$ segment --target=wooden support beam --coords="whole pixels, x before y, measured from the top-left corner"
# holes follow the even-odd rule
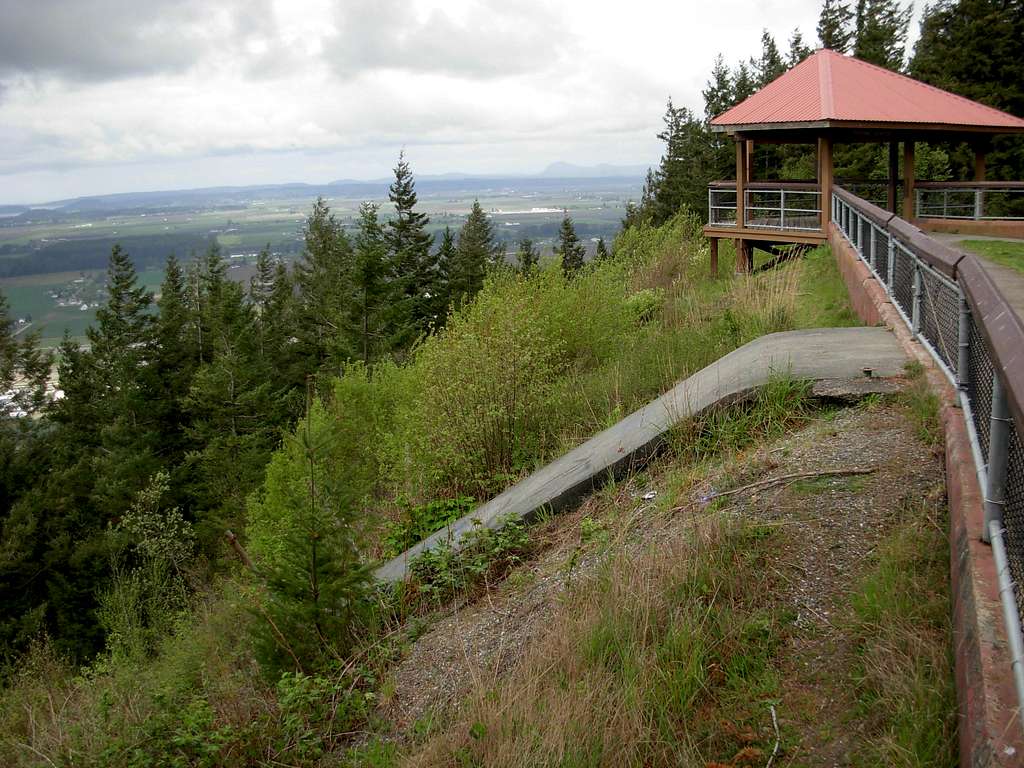
[[[831,216],[831,192],[833,184],[833,163],[832,140],[831,136],[823,135],[818,137],[817,152],[818,165],[817,176],[820,193],[821,223],[821,230],[827,234]]]
[[[737,139],[736,144],[736,218],[737,226],[746,226],[745,207],[745,191],[747,179],[746,174],[746,145],[745,141],[741,139]]]
[[[754,158],[754,141],[748,139],[746,142],[746,173],[745,175],[748,182],[754,180],[754,166],[753,162]]]
[[[986,175],[986,152],[984,147],[976,146],[974,149],[974,181],[985,181]]]
[[[892,213],[898,213],[897,204],[897,188],[899,177],[898,141],[889,141],[888,181],[887,210]]]
[[[915,177],[914,173],[915,159],[915,144],[913,140],[908,140],[904,142],[904,173],[902,217],[908,221],[912,221],[915,216]]]
[[[712,278],[718,278],[718,273],[719,247],[719,242],[718,238],[710,238],[710,274]]]

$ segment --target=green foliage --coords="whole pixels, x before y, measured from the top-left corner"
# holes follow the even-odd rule
[[[387,523],[384,541],[384,557],[394,557],[423,539],[470,513],[475,505],[475,500],[471,497],[460,497],[434,501],[421,505],[413,505],[407,501],[401,504],[401,515],[398,521]]]
[[[1019,241],[987,240],[966,240],[958,242],[958,246],[977,254],[990,261],[1010,267],[1024,274],[1024,244]]]
[[[644,324],[652,321],[664,305],[665,299],[663,291],[647,288],[630,295],[626,301],[626,308],[637,324]]]
[[[431,604],[444,602],[456,595],[475,588],[488,579],[498,580],[518,564],[529,549],[530,542],[524,523],[514,520],[499,521],[493,530],[474,519],[474,527],[461,538],[456,548],[450,545],[439,546],[425,551],[410,562],[411,583],[407,588],[406,598]]]
[[[519,270],[525,275],[529,275],[539,262],[540,252],[535,246],[532,240],[528,238],[524,238],[519,243],[516,257]]]

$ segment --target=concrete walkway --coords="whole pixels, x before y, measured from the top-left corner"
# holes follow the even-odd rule
[[[619,476],[648,459],[663,441],[667,432],[677,423],[715,404],[732,400],[767,383],[773,375],[787,375],[798,379],[829,380],[864,379],[866,367],[874,377],[893,377],[902,374],[907,359],[892,333],[883,328],[839,328],[787,332],[764,336],[736,350],[684,380],[657,399],[526,478],[445,529],[440,530],[375,571],[375,578],[382,582],[396,582],[405,579],[408,562],[425,550],[448,544],[454,545],[478,523],[494,529],[509,519],[528,519],[542,509],[556,510],[571,504],[614,476]]]
[[[1014,268],[992,262],[986,259],[981,255],[962,247],[960,243],[966,240],[982,240],[1024,243],[1024,241],[1013,238],[931,232],[929,236],[936,240],[958,247],[977,256],[993,279],[1005,298],[1021,320],[1024,320],[1024,274]]]

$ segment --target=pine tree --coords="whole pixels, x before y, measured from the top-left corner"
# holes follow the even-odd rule
[[[664,119],[665,129],[657,136],[667,144],[658,169],[653,178],[652,198],[643,203],[650,212],[651,222],[657,226],[669,220],[684,207],[706,215],[707,199],[707,186],[716,167],[716,148],[707,125],[693,116],[685,107],[676,108],[670,99]],[[648,184],[652,181],[649,175]]]
[[[710,78],[702,92],[705,105],[705,117],[708,121],[725,112],[735,104],[735,92],[732,76],[720,53],[715,59]]]
[[[559,233],[558,243],[555,247],[555,254],[560,257],[562,268],[566,277],[572,278],[583,269],[586,251],[585,246],[580,242],[570,217],[566,213],[563,218]]]
[[[847,3],[842,0],[824,0],[820,13],[817,28],[817,33],[822,47],[841,53],[845,53],[849,50],[853,35],[850,29],[850,24],[853,14]]]
[[[600,261],[608,259],[610,256],[603,238],[598,238],[595,254],[595,260]]]
[[[468,216],[459,233],[454,263],[451,272],[451,300],[457,304],[469,301],[482,288],[488,267],[493,266],[497,260],[500,246],[496,244],[492,225],[476,199]]]
[[[756,75],[756,88],[761,88],[774,80],[786,71],[786,66],[783,61],[774,39],[765,28],[762,33],[762,50],[760,58],[751,62]]]
[[[525,238],[519,241],[516,256],[517,263],[519,271],[524,275],[529,275],[539,262],[540,253],[531,239]]]
[[[753,94],[757,89],[757,84],[749,66],[745,62],[741,62],[737,67],[736,71],[733,76],[734,90],[734,102],[738,104]]]
[[[305,247],[301,260],[295,265],[295,280],[299,290],[297,309],[297,334],[302,352],[307,358],[310,372],[326,368],[336,372],[353,351],[348,343],[351,336],[347,323],[352,299],[351,275],[353,267],[353,255],[351,246],[341,224],[331,212],[323,198],[318,198],[305,226]]]
[[[421,335],[427,332],[436,320],[432,298],[436,292],[437,266],[431,248],[434,238],[425,230],[430,221],[426,215],[415,210],[417,199],[413,175],[403,151],[394,170],[395,178],[389,189],[389,198],[395,209],[395,216],[387,222],[386,237],[389,249],[389,270],[391,275],[390,298],[391,303],[390,332],[392,345],[398,349],[406,348]]]
[[[902,8],[897,0],[858,0],[856,8],[856,35],[854,47],[854,55],[861,60],[896,71],[902,71],[904,63],[904,56],[907,31],[911,13],[911,7]]]
[[[436,256],[438,268],[437,295],[438,302],[437,309],[440,320],[446,318],[452,303],[452,287],[453,271],[456,267],[457,257],[457,250],[456,235],[447,225],[442,234],[442,239]]]
[[[921,22],[921,31],[909,68],[911,75],[925,82],[1016,115],[1024,115],[1024,2],[1017,0],[942,0],[926,7]],[[993,139],[986,160],[991,179],[1024,179],[1024,136],[1001,136]],[[969,147],[953,144],[947,148],[956,178],[973,178],[973,153]]]
[[[355,267],[353,273],[354,303],[354,320],[351,324],[355,331],[357,347],[366,366],[376,357],[383,341],[382,320],[387,284],[386,266],[387,262],[387,245],[378,216],[378,205],[363,202],[359,210],[358,231],[355,242]]]
[[[804,42],[801,31],[797,28],[795,28],[789,41],[789,49],[786,61],[787,66],[791,68],[795,66],[811,55],[812,51]]]

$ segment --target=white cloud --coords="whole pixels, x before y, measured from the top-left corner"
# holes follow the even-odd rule
[[[416,173],[538,171],[551,161],[656,163],[660,150],[656,137],[667,96],[701,113],[701,91],[717,52],[730,63],[759,52],[762,27],[772,32],[783,51],[794,26],[813,42],[819,0],[699,3],[640,0],[628,5],[569,0],[556,4],[533,0],[237,0],[0,0],[0,202],[50,199],[81,194],[173,187],[387,176],[400,147],[407,146]]]

